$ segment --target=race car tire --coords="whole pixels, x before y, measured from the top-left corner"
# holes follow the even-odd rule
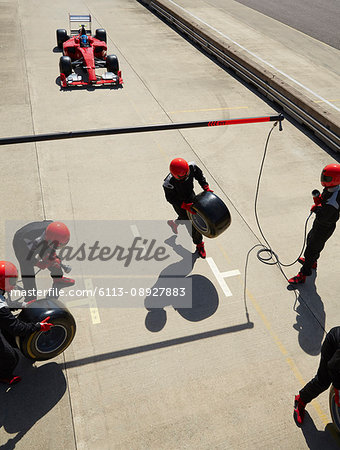
[[[48,322],[54,325],[49,331],[45,332],[38,331],[26,337],[16,337],[17,345],[23,355],[32,360],[39,361],[48,360],[55,357],[64,351],[71,343],[75,335],[76,329],[76,324],[74,318],[67,308],[58,299],[43,299],[36,302],[23,309],[18,316],[19,319],[25,322],[37,323],[49,317]],[[39,302],[39,309],[37,306]]]
[[[332,420],[335,427],[336,427],[338,432],[340,432],[340,407],[337,406],[335,402],[335,396],[334,387],[332,384],[329,391],[329,406]]]
[[[106,64],[107,70],[108,72],[112,72],[117,75],[117,74],[119,70],[119,64],[118,59],[116,55],[108,55],[106,59]]]
[[[187,214],[193,225],[201,234],[209,238],[214,238],[218,236],[230,226],[231,222],[231,216],[229,210],[222,200],[218,196],[211,192],[205,191],[194,197],[192,209],[196,211],[196,214],[192,214],[187,210]]]
[[[56,32],[57,44],[58,48],[62,50],[63,48],[63,43],[67,41],[69,38],[65,29],[57,29]]]
[[[71,58],[67,56],[62,56],[59,63],[60,73],[63,73],[67,78],[72,72],[72,67]]]
[[[107,38],[106,31],[105,29],[96,29],[95,38],[101,41],[107,42]]]

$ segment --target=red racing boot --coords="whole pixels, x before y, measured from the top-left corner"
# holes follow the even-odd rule
[[[306,277],[306,275],[305,275],[300,272],[296,275],[296,276],[289,279],[288,282],[291,284],[301,284],[305,283]]]
[[[20,382],[23,379],[19,376],[14,376],[11,378],[6,378],[2,379],[1,377],[0,382],[2,383],[11,385],[11,386]]]
[[[197,244],[196,249],[200,257],[204,259],[206,258],[206,252],[204,246],[204,242],[202,241],[201,243]]]
[[[175,221],[171,220],[168,220],[167,223],[171,228],[174,234],[178,234],[178,226]]]
[[[74,285],[75,284],[75,280],[70,278],[64,277],[54,277],[53,280],[53,287],[56,288],[60,289],[66,287],[70,287]]]
[[[304,419],[305,411],[306,404],[301,400],[300,395],[296,395],[295,397],[294,408],[294,413],[293,415],[295,420],[298,425],[302,425]]]
[[[301,256],[298,260],[299,263],[304,264],[305,260],[306,259],[302,257]],[[317,269],[317,261],[315,261],[312,266],[312,269]]]

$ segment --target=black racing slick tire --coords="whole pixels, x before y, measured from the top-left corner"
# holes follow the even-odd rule
[[[118,74],[119,68],[119,64],[118,59],[116,55],[108,55],[106,59],[106,64],[107,70],[108,72],[112,72],[116,75]]]
[[[332,421],[338,432],[340,432],[340,407],[337,406],[335,402],[335,394],[334,387],[332,384],[329,391],[329,404]]]
[[[69,38],[65,29],[57,29],[56,32],[57,44],[58,48],[62,50],[63,48],[63,43],[67,41]]]
[[[67,78],[72,72],[72,67],[71,58],[67,56],[62,56],[60,59],[59,63],[60,73],[63,73]]]
[[[229,210],[222,200],[218,196],[211,192],[205,191],[194,197],[192,209],[196,211],[195,215],[188,212],[188,216],[191,221],[193,226],[203,235],[209,238],[215,238],[225,231],[231,225],[231,216]]]
[[[76,330],[76,324],[74,318],[67,308],[59,300],[53,299],[39,300],[21,311],[18,317],[21,321],[37,323],[49,317],[48,322],[54,325],[49,331],[45,332],[38,331],[26,337],[17,337],[17,344],[22,353],[29,359],[39,361],[48,360],[55,357],[64,351],[72,343]]]
[[[106,31],[105,29],[96,29],[95,38],[101,41],[107,42],[107,38]]]

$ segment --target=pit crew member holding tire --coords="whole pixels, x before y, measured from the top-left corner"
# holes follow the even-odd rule
[[[331,164],[324,167],[321,174],[321,183],[324,188],[322,194],[315,190],[320,195],[314,196],[313,193],[314,204],[310,210],[315,213],[315,219],[312,227],[307,236],[307,245],[304,254],[304,258],[300,258],[299,261],[302,265],[300,272],[295,276],[287,281],[291,284],[301,284],[306,282],[306,276],[311,275],[312,269],[316,269],[319,256],[324,247],[326,242],[331,236],[335,230],[337,222],[339,218],[340,200],[340,164]]]
[[[194,189],[194,179],[196,179],[202,188],[206,191],[214,192],[209,187],[201,169],[193,162],[188,163],[187,161],[181,158],[174,158],[170,164],[170,173],[165,179],[163,184],[166,200],[171,204],[178,215],[176,220],[169,220],[167,223],[176,235],[178,232],[178,225],[184,220],[190,234],[192,229],[192,238],[200,257],[205,258],[206,256],[202,234],[193,227],[191,227],[186,211],[196,214],[192,207],[195,194]]]
[[[314,378],[303,387],[295,397],[294,412],[294,419],[299,426],[303,423],[306,404],[310,402],[329,387],[333,383],[335,394],[335,403],[340,407],[339,393],[340,387],[340,326],[331,329],[327,334],[321,348],[321,359],[317,373]]]
[[[24,290],[26,291],[25,298],[26,302],[36,300],[35,266],[42,270],[47,269],[50,271],[53,282],[52,288],[60,289],[64,287],[69,287],[75,284],[75,280],[63,276],[63,271],[60,258],[57,256],[56,251],[67,244],[70,238],[70,232],[68,228],[63,222],[45,221],[29,223],[16,232],[13,239],[13,247],[20,266]]]
[[[10,342],[17,336],[26,336],[38,331],[48,331],[54,325],[45,320],[40,323],[27,323],[18,319],[12,314],[4,296],[6,292],[10,292],[15,286],[18,276],[17,268],[11,263],[7,261],[0,261],[0,382],[6,384],[13,385],[21,381],[21,377],[13,374],[19,360],[18,354]]]

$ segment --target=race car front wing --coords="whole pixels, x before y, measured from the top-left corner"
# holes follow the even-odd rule
[[[84,81],[81,75],[73,73],[67,77],[62,72],[60,75],[61,86],[65,88],[72,86],[85,86],[109,85],[113,85],[118,86],[123,84],[123,80],[121,76],[121,71],[117,71],[117,75],[112,72],[106,72],[102,75],[97,77],[97,79],[93,81]]]

